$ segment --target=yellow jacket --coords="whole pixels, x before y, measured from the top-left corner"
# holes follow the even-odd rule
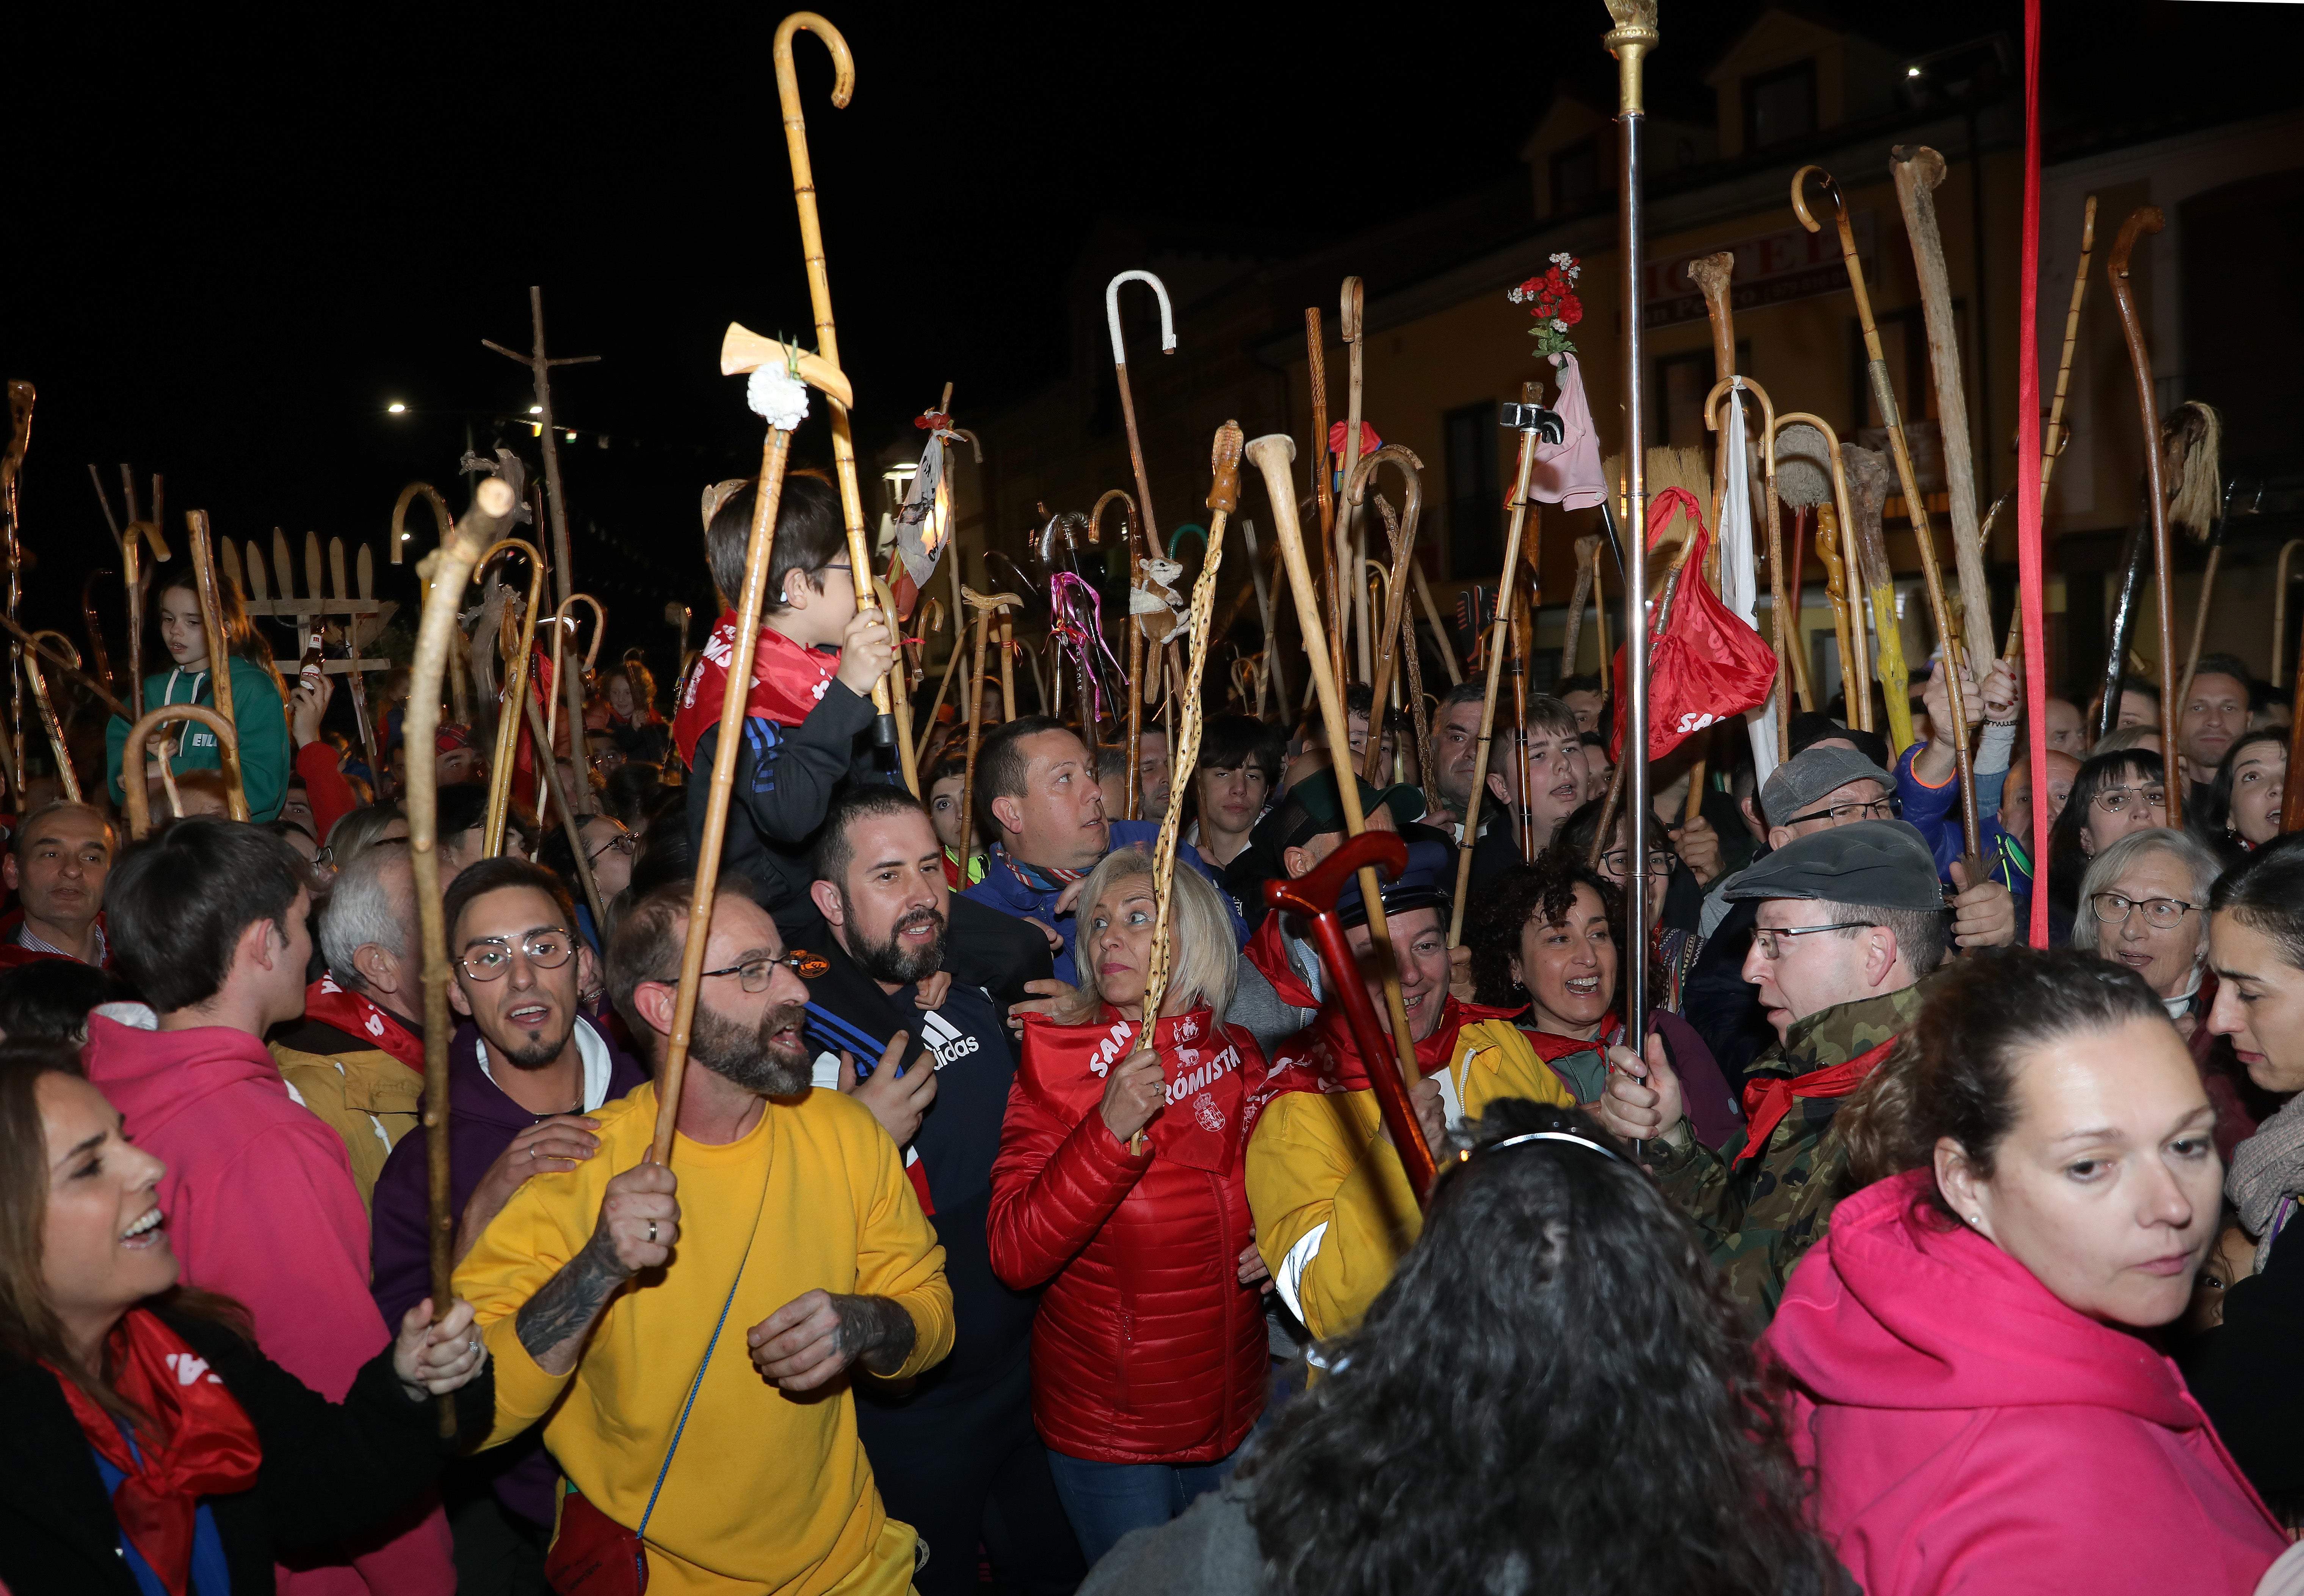
[[[353,1179],[364,1205],[370,1204],[373,1187],[397,1141],[419,1125],[423,1076],[390,1054],[378,1049],[317,1053],[288,1048],[275,1042],[267,1044],[293,1096],[339,1135],[345,1144]]]
[[[1315,1337],[1324,1339],[1351,1331],[1388,1280],[1399,1259],[1420,1232],[1421,1216],[1397,1152],[1384,1136],[1380,1108],[1373,1089],[1332,1090],[1283,1091],[1263,1108],[1247,1149],[1246,1184],[1259,1252],[1283,1296]],[[1508,1020],[1467,1020],[1456,1033],[1441,1084],[1452,1124],[1478,1117],[1491,1101],[1511,1096],[1572,1108],[1573,1097]],[[1325,1046],[1317,1025],[1275,1051],[1275,1074]]]
[[[714,1146],[677,1138],[669,1166],[677,1176],[682,1232],[670,1265],[628,1286],[605,1311],[571,1376],[543,1371],[519,1342],[515,1314],[591,1237],[607,1180],[642,1160],[657,1113],[653,1084],[596,1111],[601,1146],[579,1169],[529,1178],[493,1221],[455,1272],[455,1291],[471,1301],[496,1364],[496,1422],[487,1445],[502,1444],[546,1415],[546,1444],[573,1487],[621,1525],[639,1526],[694,1375],[741,1266],[741,1277],[647,1532],[654,1596],[708,1592],[791,1596],[852,1592],[902,1596],[913,1573],[913,1532],[886,1517],[856,1431],[853,1395],[844,1387],[797,1398],[766,1382],[750,1363],[747,1331],[809,1290],[889,1296],[904,1305],[918,1327],[914,1350],[896,1378],[912,1376],[940,1361],[953,1346],[953,1319],[942,1252],[902,1168],[901,1155],[867,1108],[843,1094],[817,1089],[798,1103],[770,1102],[759,1125],[738,1142]]]

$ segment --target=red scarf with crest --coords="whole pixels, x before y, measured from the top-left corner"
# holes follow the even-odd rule
[[[254,1485],[262,1455],[258,1431],[243,1409],[207,1363],[151,1312],[137,1308],[124,1315],[107,1340],[113,1389],[151,1421],[138,1427],[132,1450],[116,1419],[69,1378],[53,1371],[90,1447],[125,1476],[111,1500],[121,1531],[174,1596],[185,1596],[195,1536],[197,1509],[200,1498],[238,1492]]]
[[[1359,1055],[1340,1005],[1323,1006],[1314,1023],[1275,1048],[1269,1068],[1250,1082],[1243,1136],[1252,1133],[1256,1122],[1270,1103],[1289,1091],[1306,1091],[1341,1093],[1373,1090],[1368,1066]],[[1466,1004],[1449,995],[1444,998],[1440,1020],[1432,1033],[1415,1044],[1419,1074],[1427,1077],[1448,1065],[1454,1057],[1461,1031],[1466,1024],[1508,1017],[1518,1010]]]
[[[786,726],[798,726],[822,699],[840,666],[840,654],[807,648],[770,627],[762,626],[753,652],[751,685],[746,709],[747,718],[764,718]],[[732,609],[722,614],[702,649],[672,723],[672,738],[682,760],[693,768],[696,746],[705,731],[718,725],[727,689],[728,666],[733,654],[736,616]]]
[[[308,987],[305,1011],[306,1017],[332,1026],[348,1035],[363,1039],[420,1074],[426,1069],[423,1042],[402,1023],[364,996],[345,990],[335,982],[332,976],[324,975]]]
[[[1263,1074],[1264,1058],[1245,1031],[1216,1025],[1207,1008],[1160,1019],[1154,1040],[1166,1082],[1166,1102],[1144,1132],[1158,1156],[1224,1176],[1230,1174],[1243,1138],[1241,1109],[1249,1076]],[[1038,1015],[1027,1016],[1022,1069],[1030,1090],[1074,1123],[1100,1107],[1111,1069],[1136,1048],[1140,1026],[1105,1004],[1097,1023],[1062,1027]]]

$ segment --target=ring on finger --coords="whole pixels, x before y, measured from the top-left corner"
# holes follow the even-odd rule
[[[647,1238],[649,1244],[654,1244],[657,1243],[658,1230],[657,1221],[651,1219],[648,1223]]]

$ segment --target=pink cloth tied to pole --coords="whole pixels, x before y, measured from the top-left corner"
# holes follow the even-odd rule
[[[1550,357],[1557,370],[1561,394],[1554,408],[1564,425],[1561,444],[1538,443],[1530,476],[1530,497],[1575,511],[1604,504],[1611,489],[1603,472],[1599,444],[1575,355],[1563,352]]]

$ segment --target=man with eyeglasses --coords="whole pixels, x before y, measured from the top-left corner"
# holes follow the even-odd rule
[[[1010,1289],[993,1273],[987,1238],[993,1174],[1017,1062],[995,995],[946,975],[952,896],[938,838],[925,806],[901,788],[853,788],[835,800],[817,844],[812,896],[826,921],[822,973],[807,975],[815,1084],[847,1093],[871,1110],[894,1144],[944,1252],[957,1332],[952,1355],[908,1387],[892,1389],[873,1380],[856,1382],[858,1431],[889,1514],[914,1526],[936,1553],[913,1579],[920,1596],[959,1596],[976,1588],[978,1541],[987,1549],[996,1583],[1006,1588],[1067,1587],[1086,1574],[1031,1417],[1029,1353],[1037,1295]]]
[[[597,1112],[645,1080],[643,1068],[578,1011],[578,949],[572,907],[557,877],[539,865],[501,856],[470,866],[449,887],[444,910],[452,972],[450,1006],[465,1019],[450,1045],[448,1114],[452,1210],[460,1216],[454,1254],[461,1259],[516,1191],[534,1176],[574,1169],[593,1157],[598,1145]],[[504,1569],[517,1569],[538,1580],[555,1521],[554,1464],[533,1432],[508,1449],[453,1464],[442,1482],[463,1590],[507,1589]],[[403,1136],[377,1183],[371,1203],[373,1294],[388,1323],[430,1293],[427,1138]],[[385,855],[404,874],[404,852]],[[379,862],[368,854],[354,869]]]
[[[857,1436],[853,1378],[911,1379],[935,1366],[953,1346],[953,1306],[938,1246],[890,1139],[867,1108],[843,1093],[811,1089],[806,988],[772,918],[729,876],[716,896],[668,1161],[652,1160],[657,1090],[649,1082],[597,1114],[597,1155],[563,1176],[522,1185],[462,1261],[456,1279],[496,1359],[498,1444],[542,1420],[549,1449],[571,1485],[561,1515],[644,1535],[651,1582],[679,1592],[902,1592],[915,1573],[915,1532],[886,1514]],[[609,982],[619,1010],[660,1065],[674,1021],[693,883],[659,887],[621,916],[609,949]],[[936,1549],[965,1562],[973,1548]]]
[[[1835,1114],[1841,1100],[1864,1082],[1919,1011],[1919,983],[1945,956],[1945,909],[1931,853],[1917,831],[1900,820],[1862,819],[1797,836],[1732,879],[1728,893],[1755,906],[1757,922],[1743,969],[1778,1040],[1754,1063],[1742,1095],[1746,1125],[1715,1151],[1700,1144],[1684,1115],[1680,1082],[1654,1037],[1644,1058],[1622,1047],[1610,1049],[1612,1077],[1599,1106],[1602,1119],[1615,1134],[1637,1142],[1664,1193],[1690,1218],[1734,1296],[1762,1321],[1771,1317],[1798,1259],[1825,1231],[1832,1208],[1849,1190],[1847,1148]]]

